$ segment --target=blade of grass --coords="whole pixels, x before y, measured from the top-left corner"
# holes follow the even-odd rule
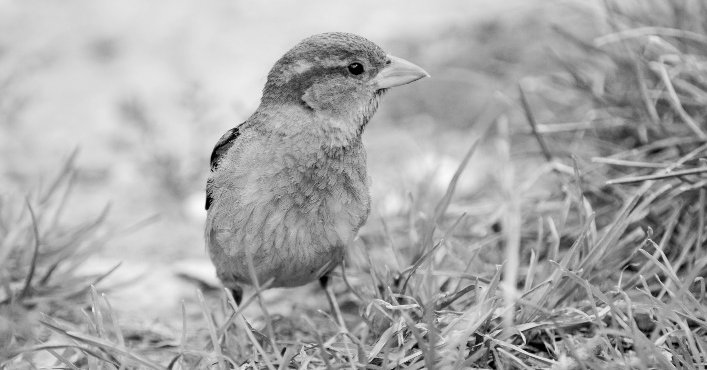
[[[206,322],[212,345],[217,358],[218,359],[219,367],[222,370],[228,369],[224,361],[220,343],[217,334],[215,325],[213,321],[211,313],[205,300],[203,294],[200,289],[197,289],[196,292],[198,300],[202,310],[202,313]]]
[[[66,330],[44,320],[40,320],[41,323],[54,331],[77,341],[83,343],[97,347],[104,350],[109,350],[113,352],[119,353],[148,368],[155,369],[164,369],[161,365],[155,363],[135,353],[131,350],[98,338],[73,331]],[[95,352],[85,350],[85,348],[80,346],[74,346],[75,348],[79,348],[86,353],[91,354],[98,359],[106,362],[110,362],[104,357],[95,355]],[[115,367],[119,367],[119,364],[112,363]]]
[[[33,235],[34,239],[33,251],[28,273],[26,277],[25,282],[20,294],[20,298],[24,298],[29,296],[31,286],[34,275],[38,257],[40,244],[40,237],[38,228],[37,223],[37,219],[33,209],[28,198],[25,198],[26,205],[30,215]]]
[[[553,157],[544,139],[538,130],[538,125],[533,112],[532,111],[522,84],[523,83],[518,83],[518,89],[520,96],[521,103],[525,114],[526,119],[531,128],[532,132],[537,141],[546,160],[546,161],[551,162],[553,161]]]

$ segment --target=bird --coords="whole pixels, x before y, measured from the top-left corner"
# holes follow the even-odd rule
[[[205,243],[211,260],[224,287],[230,290],[236,302],[240,304],[245,286],[284,287],[300,286],[316,280],[327,290],[330,272],[342,263],[346,250],[370,214],[369,179],[361,133],[378,108],[381,97],[388,89],[416,81],[429,75],[424,69],[404,59],[387,54],[382,48],[362,36],[339,31],[312,35],[296,44],[279,59],[268,73],[259,106],[247,120],[226,132],[217,142],[210,157],[210,172],[206,186],[206,202]]]

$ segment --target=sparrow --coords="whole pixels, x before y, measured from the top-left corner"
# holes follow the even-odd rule
[[[369,182],[366,165],[366,156],[361,137],[363,130],[376,111],[381,97],[387,89],[413,82],[429,75],[417,65],[386,53],[382,48],[363,37],[348,33],[333,32],[315,35],[305,39],[284,54],[274,65],[268,74],[259,107],[245,122],[227,131],[216,144],[210,158],[211,171],[206,186],[206,206],[205,241],[209,255],[224,286],[230,289],[237,303],[241,302],[244,286],[295,287],[317,280],[326,288],[329,273],[343,261],[346,249],[367,219],[370,209]]]

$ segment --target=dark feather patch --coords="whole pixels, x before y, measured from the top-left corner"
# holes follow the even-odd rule
[[[240,134],[238,126],[229,130],[219,139],[212,152],[210,159],[210,164],[211,172],[214,172],[217,168],[222,157],[228,151]],[[212,189],[213,179],[209,178],[206,185],[206,200],[205,209],[208,210],[212,202]]]
[[[207,181],[206,188],[206,196],[205,209],[208,211],[210,207],[213,200],[211,193],[211,188],[213,181],[210,177]]]
[[[238,126],[227,131],[219,140],[215,146],[213,150],[210,159],[211,172],[215,171],[218,166],[219,162],[221,158],[229,149],[234,143],[236,139],[240,134]]]

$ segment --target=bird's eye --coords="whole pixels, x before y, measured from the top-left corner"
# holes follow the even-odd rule
[[[356,62],[351,64],[347,67],[349,72],[354,75],[359,75],[363,73],[364,72],[364,68],[362,64]]]

